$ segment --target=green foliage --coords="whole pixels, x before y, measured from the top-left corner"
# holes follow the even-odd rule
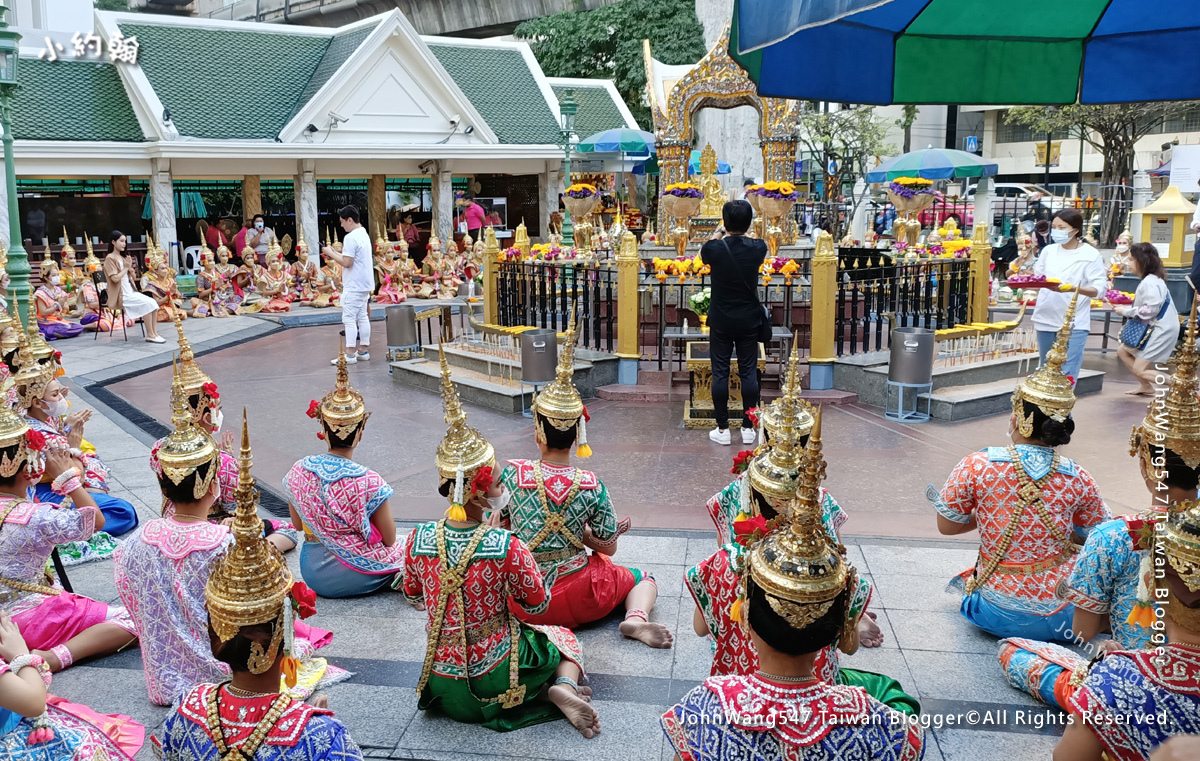
[[[584,12],[567,12],[524,22],[514,31],[515,37],[529,42],[540,65],[548,76],[612,79],[639,124],[645,129],[652,129],[651,116],[645,93],[646,82],[643,55],[643,39],[649,39],[654,57],[667,64],[693,64],[706,54],[702,27],[697,18],[692,0],[622,0],[615,4]]]
[[[892,152],[894,147],[887,143],[888,125],[884,119],[876,116],[874,108],[869,106],[856,106],[826,113],[808,109],[799,118],[799,140],[811,154],[824,157],[822,163],[827,169],[829,158],[837,161],[837,172],[826,179],[826,200],[835,200],[844,185],[850,183],[856,178],[865,175],[874,158]]]
[[[130,7],[128,0],[93,0],[95,9],[103,11],[136,12],[141,9]]]

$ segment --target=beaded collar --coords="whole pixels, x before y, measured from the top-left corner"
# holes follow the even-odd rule
[[[871,720],[869,699],[866,692],[858,687],[831,685],[821,681],[797,686],[784,686],[766,681],[756,675],[744,676],[723,676],[710,678],[703,684],[721,701],[722,713],[735,726],[748,731],[774,731],[787,745],[810,746],[822,740],[834,727],[867,723]]]
[[[226,744],[232,747],[241,745],[251,734],[270,709],[277,696],[242,698],[232,694],[217,684],[203,684],[192,690],[181,702],[178,711],[181,716],[208,730],[208,707],[211,694],[219,689],[219,711]],[[282,711],[272,727],[266,732],[262,742],[269,745],[294,746],[299,742],[310,719],[317,715],[333,715],[332,711],[316,708],[304,702],[293,700]]]

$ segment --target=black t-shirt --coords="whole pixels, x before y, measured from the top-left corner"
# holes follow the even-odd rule
[[[724,332],[740,333],[756,329],[762,321],[763,313],[754,289],[759,277],[759,270],[768,252],[766,242],[741,235],[731,235],[721,240],[707,241],[701,248],[702,261],[711,268],[710,280],[712,293],[707,324],[712,328]]]

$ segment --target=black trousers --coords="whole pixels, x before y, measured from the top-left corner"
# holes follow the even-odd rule
[[[743,333],[725,333],[714,328],[710,334],[710,345],[712,376],[712,396],[718,428],[723,430],[729,428],[729,417],[728,410],[730,361],[735,349],[739,367],[743,403],[742,426],[753,427],[745,411],[758,406],[760,396],[757,367],[758,352],[757,329],[750,329]]]

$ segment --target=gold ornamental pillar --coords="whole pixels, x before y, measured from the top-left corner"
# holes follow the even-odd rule
[[[622,237],[616,260],[618,286],[617,309],[617,331],[618,383],[625,385],[636,385],[640,355],[639,337],[638,286],[640,263],[637,238],[627,229]]]
[[[243,212],[244,219],[248,220],[252,219],[255,214],[262,214],[262,208],[260,176],[256,175],[244,175],[242,182]]]
[[[795,160],[798,142],[796,137],[764,137],[762,141],[762,149],[764,169],[764,181],[794,182],[795,174]],[[782,220],[780,227],[783,232],[782,242],[788,245],[796,243],[795,227],[790,214]]]
[[[969,319],[973,322],[987,322],[990,293],[990,271],[992,248],[988,238],[988,224],[979,222],[975,228],[970,248],[971,268],[971,285]]]
[[[484,323],[492,325],[499,325],[498,310],[498,285],[500,248],[493,228],[489,227],[484,235],[483,262],[483,277]]]
[[[814,390],[833,389],[833,364],[836,358],[835,351],[836,316],[835,312],[838,270],[838,260],[832,236],[826,230],[817,234],[815,251],[812,259],[810,372],[810,388]]]
[[[690,158],[690,143],[676,139],[657,141],[657,152],[660,170],[658,191],[660,196],[668,185],[688,181],[688,162]],[[669,245],[670,241],[665,240],[664,235],[674,227],[673,218],[667,214],[660,203],[658,209],[658,245]],[[687,227],[687,220],[683,220],[682,227]]]

